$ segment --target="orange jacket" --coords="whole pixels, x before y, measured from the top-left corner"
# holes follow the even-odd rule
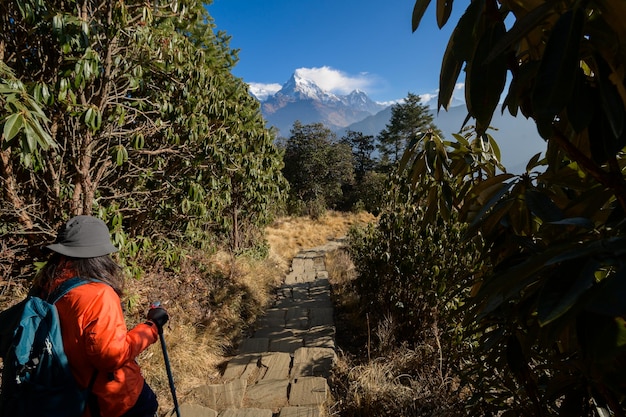
[[[136,402],[143,387],[144,379],[135,360],[136,356],[157,340],[158,332],[157,326],[141,323],[128,332],[119,297],[108,284],[93,282],[75,288],[70,291],[56,303],[59,315],[64,346],[72,372],[80,385],[84,387],[88,386],[95,370],[99,371],[91,391],[97,396],[101,417],[119,417],[131,408]],[[87,410],[82,417],[89,417],[91,411]]]

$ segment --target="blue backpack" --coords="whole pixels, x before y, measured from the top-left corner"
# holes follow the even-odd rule
[[[2,382],[0,389],[0,417],[81,417],[86,407],[89,394],[95,378],[95,373],[87,389],[80,389],[70,370],[67,357],[64,351],[58,314],[54,303],[72,289],[89,281],[76,277],[61,284],[46,300],[33,296],[29,296],[18,304],[0,313],[0,344],[3,361]]]

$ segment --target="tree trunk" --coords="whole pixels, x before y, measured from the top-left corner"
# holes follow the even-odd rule
[[[233,211],[233,231],[232,235],[233,243],[232,241],[233,252],[234,252],[238,251],[239,247],[239,237],[238,220],[238,216],[237,212],[238,212],[236,208],[234,208]]]
[[[13,168],[11,158],[11,150],[9,147],[8,149],[0,151],[0,174],[3,180],[3,193],[5,198],[13,207],[16,216],[20,224],[22,224],[27,230],[31,230],[33,227],[33,223],[31,218],[26,210],[23,202],[18,195],[16,180],[13,173]]]

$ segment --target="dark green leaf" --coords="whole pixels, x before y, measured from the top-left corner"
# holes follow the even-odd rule
[[[431,0],[417,0],[414,6],[412,16],[412,31],[415,32],[419,25],[423,16],[429,5]]]
[[[596,106],[596,101],[599,101],[597,97],[594,98],[594,91],[589,85],[583,72],[579,69],[577,72],[572,98],[567,104],[567,111],[568,119],[571,125],[576,132],[581,132],[586,128],[587,128],[592,119]]]
[[[610,76],[618,77],[620,75],[612,74],[608,64],[605,62],[604,58],[598,55],[596,58],[598,69],[597,79],[600,90],[600,95],[603,113],[610,127],[610,131],[615,139],[615,144],[607,145],[607,149],[610,153],[610,157],[624,146],[619,140],[622,136],[624,132],[625,116],[624,104],[615,86],[610,80]]]
[[[568,248],[564,248],[557,254],[546,260],[546,265],[551,265],[570,260],[576,258],[588,256],[609,256],[618,257],[626,254],[626,238],[618,237],[609,237],[611,238],[602,239],[588,243],[582,244],[577,243]]]
[[[590,230],[594,228],[594,224],[590,219],[581,217],[575,217],[573,218],[567,218],[556,221],[549,222],[551,223],[549,224],[560,225],[577,226],[585,228]]]
[[[541,219],[544,222],[553,222],[561,220],[563,217],[563,213],[555,203],[545,194],[539,191],[532,189],[528,189],[525,193],[526,202],[531,212]]]
[[[493,154],[499,163],[500,161],[501,163],[501,151],[495,139],[489,134],[487,134],[488,139],[490,148]]]
[[[475,28],[481,17],[481,12],[484,4],[484,0],[477,0],[471,2],[456,26],[450,38],[443,56],[439,82],[440,88],[438,96],[438,110],[443,106],[446,110],[450,103],[463,63],[471,58],[475,47]]]
[[[501,55],[487,63],[486,59],[495,44],[506,32],[504,22],[496,22],[486,29],[483,35],[478,42],[475,53],[466,68],[467,75],[466,94],[469,110],[476,120],[476,132],[480,135],[486,131],[500,98],[505,85],[507,69],[505,56]]]
[[[474,197],[480,196],[483,200],[482,196],[485,192],[493,188],[494,189],[499,188],[501,184],[510,179],[514,177],[514,174],[501,174],[494,177],[489,178],[478,183],[472,188],[471,193]]]
[[[454,45],[454,36],[450,38],[442,60],[442,65],[440,73],[440,89],[438,97],[438,110],[442,107],[447,110],[450,104],[453,92],[462,67],[463,61],[456,56]]]
[[[595,273],[599,265],[597,262],[590,261],[577,276],[576,271],[577,267],[571,268],[571,274],[567,274],[550,277],[544,285],[539,295],[537,306],[537,314],[540,326],[545,326],[560,317],[573,307],[578,300],[587,290],[591,288],[595,279]],[[575,266],[579,262],[573,262]]]
[[[436,11],[438,27],[441,28],[445,25],[450,16],[452,10],[453,0],[437,0],[437,11]]]
[[[512,182],[501,184],[503,185],[498,188],[497,192],[493,194],[489,201],[484,205],[476,216],[473,220],[471,226],[482,220],[482,219],[486,212],[495,205],[509,190],[509,189],[516,183]]]
[[[487,58],[487,62],[504,53],[511,48],[516,46],[520,40],[534,30],[553,12],[554,6],[551,2],[545,2],[536,7],[528,13],[520,18],[515,20],[515,22],[509,31],[501,37],[499,41],[494,46],[491,52]]]
[[[594,136],[589,138],[589,143],[592,159],[599,164],[605,163],[611,156],[615,154],[615,150],[618,148],[617,144],[618,142],[604,112],[602,111],[597,111],[593,113],[593,117],[589,125],[589,130],[595,132]]]
[[[15,113],[8,117],[5,122],[3,130],[4,140],[7,141],[11,140],[21,130],[24,121],[23,117],[21,113]]]
[[[526,166],[526,172],[530,172],[534,168],[537,166],[541,153],[537,153],[531,158]]]
[[[609,253],[620,256],[626,252],[626,238],[610,238],[583,244],[576,242],[566,242],[562,244],[554,245],[529,257],[521,263],[493,275],[489,280],[484,282],[479,291],[478,297],[488,300],[479,315],[483,317],[497,308],[505,301],[517,295],[524,288],[539,279],[540,272],[551,265],[577,258],[604,255]]]
[[[527,361],[523,353],[522,347],[517,337],[513,335],[508,338],[506,352],[507,362],[512,372],[518,376],[521,372],[522,368],[526,366]]]
[[[599,314],[610,316],[626,316],[626,270],[622,268],[617,272],[601,281],[596,290],[586,305],[586,310]]]
[[[579,67],[579,54],[580,44],[583,36],[584,16],[584,10],[580,8],[568,10],[560,16],[552,29],[542,57],[541,63],[536,78],[536,82],[532,94],[532,100],[534,111],[542,120],[551,122],[554,117],[561,112],[571,97]],[[549,132],[541,132],[544,137]]]

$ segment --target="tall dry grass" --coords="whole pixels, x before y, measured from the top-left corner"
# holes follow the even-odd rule
[[[330,211],[316,221],[308,217],[283,217],[279,219],[266,229],[266,238],[270,246],[271,254],[290,263],[291,259],[301,250],[319,246],[330,240],[346,236],[349,229],[353,226],[369,223],[375,220],[374,216],[366,212],[348,213]]]
[[[411,349],[396,340],[397,326],[392,316],[388,316],[378,324],[370,322],[352,282],[357,278],[353,263],[346,251],[337,251],[326,256],[326,267],[329,274],[335,308],[336,339],[338,350],[337,359],[329,383],[333,399],[326,404],[324,416],[359,417],[363,416],[416,417],[453,417],[465,415],[463,398],[457,393],[458,379],[442,369],[441,346],[434,340]]]

